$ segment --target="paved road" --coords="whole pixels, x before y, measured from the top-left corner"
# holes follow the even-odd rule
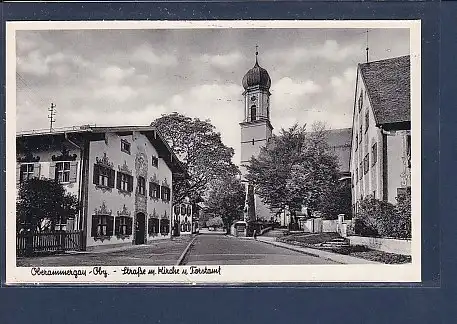
[[[334,262],[305,254],[278,247],[251,239],[236,238],[228,236],[211,234],[213,235],[203,234],[205,235],[199,235],[190,249],[184,260],[184,264],[189,265],[211,265],[215,264],[226,265],[247,265],[251,264],[260,265],[278,265],[301,264],[334,264]]]
[[[72,254],[55,255],[38,257],[24,258],[17,259],[17,266],[25,266],[29,267],[34,266],[121,266],[130,265],[134,266],[139,265],[175,265],[179,258],[192,238],[189,236],[181,236],[172,240],[166,239],[154,242],[150,244],[137,246],[129,246],[124,248],[101,251]]]

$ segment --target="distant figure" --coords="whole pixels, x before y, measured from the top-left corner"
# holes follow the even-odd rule
[[[254,239],[256,239],[257,235],[257,231],[258,230],[254,229],[253,234]]]

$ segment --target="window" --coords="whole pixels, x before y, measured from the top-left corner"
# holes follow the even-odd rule
[[[132,233],[132,218],[127,216],[118,216],[120,217],[116,217],[115,225],[115,234],[118,236],[124,236],[131,235]]]
[[[256,107],[254,104],[252,107],[251,105],[250,113],[251,117],[251,121],[255,121],[256,119]]]
[[[159,219],[157,218],[152,217],[148,219],[148,234],[153,235],[157,235],[159,232]]]
[[[94,174],[93,183],[99,186],[109,188],[114,188],[115,171],[114,170],[101,165],[95,164],[94,167]]]
[[[117,189],[123,192],[132,192],[133,190],[133,177],[130,175],[125,173],[119,172],[117,172]]]
[[[166,187],[167,186],[162,186],[161,189],[161,197],[163,201],[168,201],[166,202],[170,201],[170,188]]]
[[[366,133],[369,127],[369,112],[368,109],[365,115],[365,131]]]
[[[160,221],[160,233],[163,235],[165,235],[169,233],[170,232],[170,228],[169,221],[168,219],[162,218]]]
[[[359,170],[357,166],[355,174],[355,183],[357,183],[359,179],[358,173],[359,175],[358,170]]]
[[[356,133],[355,144],[355,148],[356,152],[358,148],[358,142],[359,144],[358,139],[358,133]]]
[[[154,156],[151,157],[152,161],[152,166],[153,166],[157,168],[158,166],[158,158]]]
[[[30,164],[21,164],[20,169],[20,182],[22,182],[29,179],[33,177],[34,173],[34,164]]]
[[[192,212],[192,209],[190,205],[188,205],[187,208],[186,212],[187,216],[191,216]]]
[[[377,143],[374,143],[372,146],[372,166],[374,166],[376,164],[377,160]]]
[[[139,178],[138,176],[138,193],[141,195],[145,195],[146,187],[145,182],[145,178],[140,176]]]
[[[112,236],[113,234],[113,223],[114,217],[107,215],[93,215],[92,218],[92,229],[91,236],[95,238],[108,237]]]
[[[157,183],[151,182],[149,184],[149,196],[156,199],[160,198],[160,187]]]
[[[362,179],[363,175],[363,163],[361,160],[359,167],[359,179]]]
[[[362,130],[363,126],[362,128],[362,123],[360,123],[359,136],[359,140],[361,144],[362,140],[363,136],[362,137],[363,133]]]
[[[121,142],[121,151],[125,153],[130,154],[130,150],[131,146],[129,142],[127,141],[122,139]]]
[[[363,105],[363,91],[362,89],[359,97],[358,104],[359,112],[362,109]]]
[[[56,165],[56,180],[60,183],[66,183],[70,182],[70,162],[57,162]]]
[[[364,169],[363,171],[365,171],[362,173],[366,174],[368,172],[369,168],[369,154],[365,154],[367,155],[365,156],[363,161]]]

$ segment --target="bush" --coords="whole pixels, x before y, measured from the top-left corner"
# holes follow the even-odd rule
[[[372,237],[378,237],[411,238],[411,211],[410,194],[404,194],[399,198],[396,206],[384,201],[381,201],[369,196],[362,200],[360,204],[360,209],[356,217],[353,222],[353,232],[357,235]]]

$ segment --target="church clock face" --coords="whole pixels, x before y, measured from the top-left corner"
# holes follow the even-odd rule
[[[251,99],[251,101],[255,101],[256,100],[256,96],[252,96]]]

